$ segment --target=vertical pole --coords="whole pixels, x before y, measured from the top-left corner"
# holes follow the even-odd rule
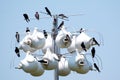
[[[56,15],[54,16],[53,25],[53,30],[52,28],[53,36],[53,40],[54,52],[55,54],[59,54],[60,53],[60,49],[56,44],[55,40],[58,33],[58,28],[57,30],[58,24],[58,16]],[[58,69],[58,64],[57,67],[54,72],[54,80],[59,80]]]

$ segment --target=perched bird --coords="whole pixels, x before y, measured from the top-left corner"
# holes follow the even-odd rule
[[[26,32],[30,32],[30,30],[27,26],[26,31]]]
[[[94,59],[95,55],[95,50],[94,46],[91,50],[92,56]]]
[[[52,15],[48,8],[46,6],[45,9],[48,15],[50,15],[52,18]]]
[[[39,13],[37,11],[35,14],[35,17],[38,21],[39,19]]]
[[[15,47],[15,53],[16,53],[19,58],[20,56],[20,55],[18,47]]]
[[[85,45],[83,41],[81,44],[81,46],[83,50],[87,51]]]
[[[96,43],[99,47],[100,45],[93,36],[93,40],[95,43],[95,45]]]
[[[99,73],[100,71],[100,69],[98,67],[96,63],[94,63],[94,66]]]
[[[43,33],[44,35],[46,39],[48,35],[46,31],[47,30],[43,30]]]
[[[26,21],[27,22],[31,21],[30,20],[27,14],[25,14],[27,13],[23,14],[24,18]]]
[[[61,29],[64,24],[64,21],[62,21],[58,28],[59,29]]]
[[[63,14],[59,14],[59,15],[62,19],[65,18],[69,18]]]
[[[18,43],[19,43],[20,39],[20,36],[18,32],[16,32],[15,37]]]

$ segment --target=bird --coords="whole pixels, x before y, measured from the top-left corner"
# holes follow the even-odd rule
[[[46,31],[47,30],[43,30],[43,33],[44,35],[46,39],[48,35]]]
[[[52,18],[52,15],[48,8],[46,6],[45,9],[48,15],[50,15]]]
[[[63,14],[59,14],[59,15],[62,19],[65,18],[69,18]]]
[[[93,40],[95,43],[95,45],[96,43],[99,47],[100,45],[93,36]]]
[[[18,32],[16,32],[15,37],[18,43],[19,43],[20,39],[20,36]]]
[[[94,63],[94,66],[99,73],[100,71],[96,63]]]
[[[26,21],[27,22],[31,21],[30,20],[28,16],[29,15],[25,13],[24,15],[23,13],[24,18]]]
[[[15,47],[15,53],[16,53],[19,58],[20,56],[20,55],[18,47]]]
[[[61,29],[64,24],[64,22],[63,20],[57,29]]]
[[[30,32],[30,30],[27,26],[26,31],[26,32]]]
[[[91,50],[92,55],[93,59],[95,56],[95,48],[94,46]]]
[[[39,19],[39,13],[37,11],[35,14],[35,17],[38,21]]]
[[[83,41],[81,44],[81,46],[83,50],[87,51],[85,45]]]

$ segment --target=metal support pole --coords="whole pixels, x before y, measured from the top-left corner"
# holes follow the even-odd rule
[[[60,49],[56,44],[55,40],[58,33],[58,28],[57,30],[58,24],[58,16],[56,15],[54,16],[53,25],[53,29],[52,30],[53,34],[52,37],[53,35],[53,40],[54,52],[56,54],[60,54]],[[58,65],[54,72],[54,80],[59,80],[58,69]]]

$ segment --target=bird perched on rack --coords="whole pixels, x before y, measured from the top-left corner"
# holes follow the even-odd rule
[[[26,21],[27,22],[31,21],[30,20],[28,16],[29,15],[25,13],[24,15],[23,13],[24,18]]]
[[[61,30],[62,26],[63,28],[64,22],[65,21],[62,21],[58,27],[57,29]]]
[[[15,47],[15,53],[16,53],[19,58],[20,56],[20,55],[18,47]]]
[[[35,17],[38,21],[39,19],[39,13],[37,11],[35,14]]]
[[[26,31],[26,32],[30,32],[30,30],[27,26]]]
[[[52,18],[52,15],[50,11],[46,6],[45,9],[48,15],[50,15]]]
[[[93,36],[93,40],[95,43],[95,45],[96,43],[99,47],[100,45]]]
[[[95,56],[95,48],[94,46],[91,50],[92,56],[93,59]]]
[[[82,49],[85,51],[87,51],[85,45],[83,41],[81,44]]]
[[[47,30],[43,30],[43,33],[46,39],[48,36],[48,35],[46,31]]]
[[[69,18],[63,14],[59,14],[59,15],[62,19],[67,18]]]
[[[20,36],[18,32],[16,32],[15,37],[18,43],[19,43],[20,39]]]

